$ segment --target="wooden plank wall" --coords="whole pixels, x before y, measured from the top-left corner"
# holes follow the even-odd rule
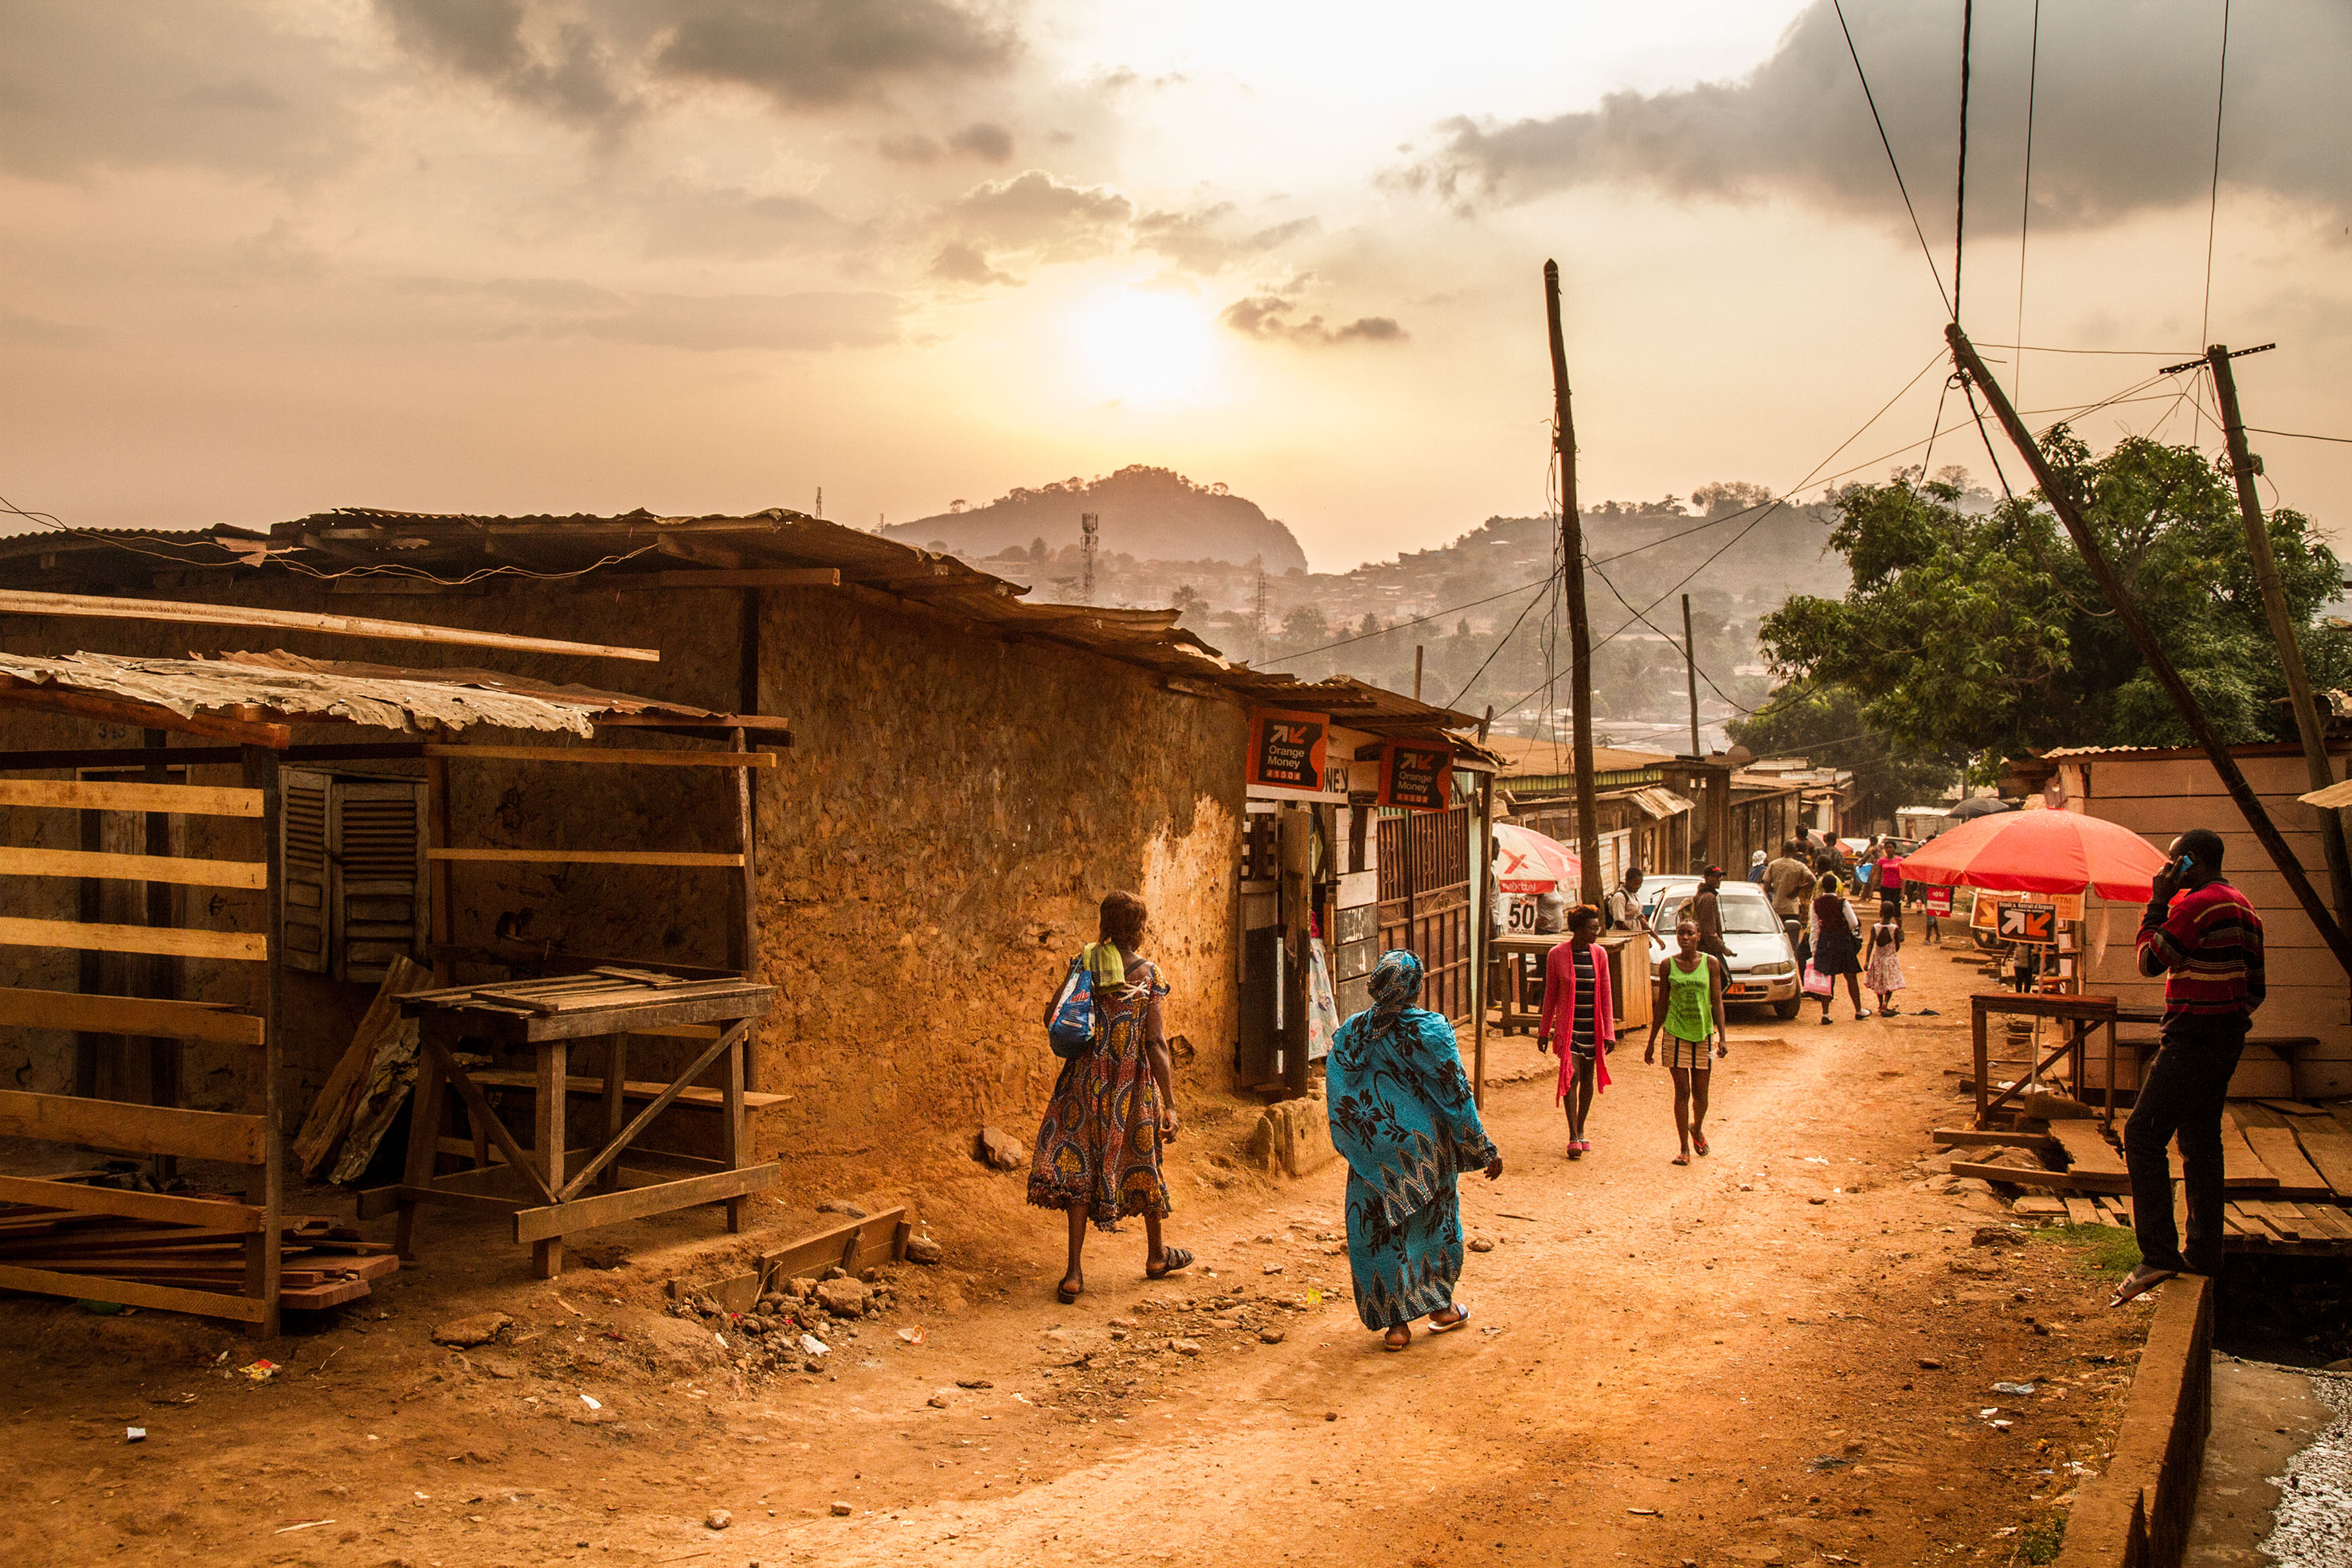
[[[2224,875],[2253,903],[2264,924],[2269,997],[2255,1017],[2255,1035],[2315,1037],[2322,1043],[2295,1062],[2294,1092],[2305,1097],[2352,1095],[2352,988],[2202,757],[2170,754],[2122,754],[2068,759],[2069,805],[2141,833],[2160,848],[2190,827],[2210,828],[2225,841]],[[2299,752],[2240,757],[2240,765],[2285,840],[2326,897],[2326,880],[2315,811],[2294,799],[2310,788]],[[2148,1006],[2161,1003],[2162,981],[2138,976],[2133,945],[2140,915],[2139,905],[2109,903],[2107,949],[2086,988]],[[2342,777],[2352,754],[2338,750],[2336,772]],[[2095,935],[2098,916],[2093,913],[2088,928]]]

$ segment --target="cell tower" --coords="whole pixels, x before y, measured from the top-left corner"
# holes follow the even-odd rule
[[[1265,657],[1267,592],[1267,582],[1262,556],[1254,559],[1255,576],[1253,613],[1257,645],[1258,662],[1264,664]]]
[[[1082,586],[1083,601],[1089,605],[1095,603],[1096,591],[1095,569],[1099,527],[1098,514],[1082,513],[1081,522]]]

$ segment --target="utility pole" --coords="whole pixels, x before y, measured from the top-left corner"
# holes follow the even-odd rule
[[[814,515],[817,518],[822,519],[824,516],[823,507],[824,502],[822,486],[815,488]]]
[[[1423,693],[1425,645],[1416,643],[1412,695],[1416,702],[1422,701]]]
[[[2006,433],[2032,472],[2045,499],[2066,529],[2105,597],[2215,769],[2219,779],[2311,922],[2342,967],[2352,973],[2352,940],[2329,913],[2228,749],[2106,559],[2100,543],[2050,467],[2043,454],[1956,321],[1946,329],[1958,371],[1984,392]]]
[[[1685,593],[1680,597],[1685,633],[1686,673],[1690,717],[1691,754],[1695,759],[1703,755],[1700,737],[1700,728],[1697,702],[1697,685],[1690,596]]]
[[[1095,570],[1098,534],[1098,514],[1088,512],[1081,516],[1082,589],[1084,602],[1091,606],[1095,601],[1096,591]]]
[[[2281,662],[2313,789],[2324,789],[2336,782],[2324,728],[2310,685],[2303,653],[2284,601],[2282,583],[2253,483],[2258,468],[2248,450],[2231,362],[2233,356],[2223,345],[2211,345],[2204,355],[2212,373],[2250,556]],[[2321,810],[2320,834],[2338,922],[2352,925],[2352,857],[2347,857],[2342,814],[2338,810]]]
[[[1597,906],[1602,899],[1598,840],[1598,808],[1594,783],[1591,715],[1591,635],[1583,568],[1570,383],[1564,349],[1557,261],[1547,259],[1544,269],[1549,339],[1556,402],[1556,449],[1560,465],[1562,547],[1571,636],[1572,737],[1581,869],[1580,901]]]

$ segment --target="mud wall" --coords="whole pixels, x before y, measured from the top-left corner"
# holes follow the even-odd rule
[[[1061,645],[1013,643],[953,622],[827,590],[643,591],[541,584],[438,594],[353,593],[280,580],[228,587],[188,580],[154,588],[162,595],[359,614],[662,649],[659,664],[158,624],[11,619],[0,631],[8,649],[154,654],[278,646],[311,656],[430,667],[488,667],[732,710],[740,702],[745,613],[756,612],[760,710],[791,717],[795,741],[777,769],[755,772],[761,939],[757,977],[780,991],[761,1044],[761,1088],[793,1096],[758,1120],[761,1150],[797,1159],[850,1156],[877,1175],[963,1144],[984,1116],[1026,1135],[1056,1069],[1037,1025],[1045,997],[1070,952],[1094,935],[1095,904],[1111,887],[1139,892],[1154,910],[1148,946],[1172,985],[1169,1026],[1196,1048],[1179,1073],[1196,1091],[1232,1088],[1234,902],[1245,715],[1236,704],[1162,691],[1147,673]],[[729,871],[465,863],[456,868],[454,942],[514,941],[561,950],[719,967],[728,960]],[[474,845],[729,850],[734,846],[730,772],[465,762],[450,765],[454,842]],[[298,1119],[343,1048],[371,988],[289,972],[286,1002],[289,1118]],[[183,1080],[191,1106],[244,1110],[257,1098],[253,1053],[192,1045]],[[0,1086],[69,1089],[69,1035],[0,1027]],[[136,745],[134,730],[0,707],[0,747]],[[179,995],[258,1005],[259,967],[176,961]],[[247,858],[260,850],[253,823],[188,818],[173,852]],[[74,989],[74,955],[0,947],[0,983]],[[255,896],[179,889],[179,923],[257,930]],[[75,883],[13,879],[0,883],[5,912],[74,919]],[[10,809],[2,842],[73,847],[74,813]],[[142,1053],[133,1047],[100,1090],[140,1098]],[[652,1076],[676,1042],[638,1042],[631,1076]],[[388,733],[312,727],[299,740],[393,738]],[[236,784],[236,768],[199,768],[191,782]],[[364,764],[371,772],[415,773],[421,763]],[[631,746],[687,744],[627,731]],[[540,738],[482,730],[487,743]]]

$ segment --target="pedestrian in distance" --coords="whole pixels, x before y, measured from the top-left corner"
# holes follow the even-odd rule
[[[1711,864],[1705,869],[1700,885],[1691,902],[1690,917],[1697,923],[1700,932],[1700,946],[1702,950],[1727,962],[1730,955],[1724,936],[1718,890],[1726,873],[1721,866]]]
[[[1570,939],[1553,947],[1547,958],[1544,1000],[1537,1041],[1539,1051],[1550,1051],[1559,1041],[1559,1067],[1556,1096],[1564,1107],[1569,1126],[1568,1158],[1579,1159],[1592,1147],[1585,1133],[1594,1095],[1611,1083],[1605,1059],[1615,1042],[1613,998],[1607,953],[1595,943],[1601,928],[1601,912],[1591,905],[1579,905],[1569,916]]]
[[[1372,1006],[1342,1023],[1326,1063],[1328,1121],[1335,1147],[1347,1162],[1346,1221],[1354,1297],[1361,1322],[1383,1334],[1383,1349],[1400,1353],[1412,1343],[1412,1322],[1426,1316],[1432,1333],[1449,1333],[1469,1320],[1470,1309],[1454,1297],[1465,1257],[1456,1182],[1465,1171],[1481,1170],[1491,1182],[1502,1174],[1504,1161],[1482,1126],[1451,1025],[1442,1014],[1412,1006],[1421,990],[1424,968],[1413,953],[1399,950],[1382,954],[1369,980]]]
[[[1820,998],[1822,1009],[1820,1023],[1829,1025],[1838,978],[1843,977],[1857,1021],[1866,1020],[1869,1015],[1863,1003],[1860,987],[1861,934],[1858,916],[1834,874],[1823,874],[1819,895],[1812,902],[1810,927],[1811,962],[1816,973],[1831,981],[1830,990]]]
[[[2266,998],[2266,977],[2262,921],[2243,894],[2222,878],[2223,841],[2210,830],[2194,829],[2171,842],[2167,867],[2156,873],[2137,938],[2137,962],[2142,975],[2167,977],[2160,1049],[2145,1073],[2123,1136],[2140,1262],[2116,1287],[2109,1305],[2121,1305],[2179,1273],[2219,1274],[2224,1238],[2224,1162],[2221,1124],[2228,1087],[2242,1054],[2252,1013]],[[2187,1214],[2186,1250],[2175,1228],[2168,1145],[2177,1137],[2181,1149]]]
[[[1748,873],[1748,881],[1759,886],[1765,883],[1768,857],[1765,852],[1759,849],[1751,852]]]
[[[1094,1040],[1064,1063],[1039,1128],[1027,1193],[1030,1205],[1066,1211],[1068,1225],[1067,1263],[1056,1294],[1066,1304],[1083,1292],[1082,1254],[1088,1221],[1108,1231],[1129,1215],[1145,1219],[1147,1278],[1159,1280],[1192,1265],[1193,1253],[1164,1243],[1163,1222],[1172,1208],[1161,1166],[1162,1146],[1179,1132],[1162,1003],[1169,991],[1156,965],[1139,952],[1149,916],[1144,902],[1131,893],[1113,892],[1100,903],[1098,941],[1083,949],[1081,959],[1091,977],[1098,1023]],[[1059,994],[1045,1011],[1050,1028]]]
[[[1776,914],[1787,930],[1792,948],[1797,945],[1816,877],[1801,841],[1792,838],[1783,842],[1780,855],[1767,864],[1763,883]]]
[[[1675,1123],[1680,1146],[1671,1164],[1686,1166],[1694,1151],[1703,1157],[1710,1152],[1704,1134],[1713,1061],[1727,1055],[1724,971],[1718,960],[1699,949],[1696,923],[1685,918],[1676,928],[1678,952],[1661,961],[1656,975],[1653,1022],[1644,1052],[1644,1063],[1655,1062],[1661,1032],[1670,1040],[1667,1062],[1674,1082]]]
[[[1630,866],[1624,872],[1619,887],[1610,892],[1604,898],[1605,925],[1608,930],[1640,935],[1644,951],[1653,928],[1643,910],[1640,894],[1646,874],[1641,866]]]
[[[1905,988],[1906,981],[1898,956],[1905,939],[1897,904],[1882,903],[1878,920],[1873,925],[1864,956],[1864,987],[1877,997],[1879,1017],[1897,1016],[1893,1002],[1894,993]]]

